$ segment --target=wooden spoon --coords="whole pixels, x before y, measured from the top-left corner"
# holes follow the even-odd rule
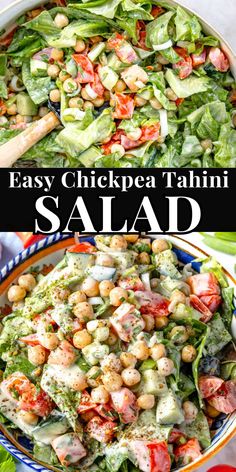
[[[32,147],[53,130],[61,123],[55,113],[49,111],[49,113],[26,129],[21,133],[10,140],[1,146],[0,147],[0,167],[5,168],[10,167]]]

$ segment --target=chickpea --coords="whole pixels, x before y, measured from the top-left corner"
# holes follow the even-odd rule
[[[33,275],[29,273],[30,274],[26,274],[19,277],[18,282],[19,286],[23,288],[27,291],[31,292],[36,285],[36,281]]]
[[[108,297],[111,291],[112,290],[116,287],[115,286],[113,282],[107,280],[103,280],[105,281],[100,282],[99,286],[100,294],[103,297]]]
[[[154,408],[155,402],[155,396],[151,394],[143,394],[137,399],[137,403],[138,407],[145,410]]]
[[[93,339],[86,329],[83,329],[83,330],[76,332],[73,337],[73,342],[74,346],[78,349],[82,349],[86,346],[92,343]]]
[[[163,329],[168,325],[169,321],[168,317],[164,316],[160,317],[156,317],[155,320],[155,325],[157,329]]]
[[[124,369],[121,374],[122,379],[125,385],[129,386],[133,386],[140,382],[141,378],[141,375],[138,370],[130,367]]]
[[[33,413],[22,410],[21,410],[19,414],[22,421],[26,423],[27,425],[36,426],[38,422],[39,417]]]
[[[131,132],[127,133],[127,138],[131,140],[135,141],[139,140],[142,134],[142,132],[141,128],[137,127],[139,128],[134,128],[136,129]]]
[[[148,101],[138,95],[135,95],[134,102],[136,107],[140,107],[144,106],[147,102]]]
[[[122,352],[120,356],[120,360],[121,362],[123,367],[128,368],[134,368],[137,362],[137,358],[131,353],[127,352]]]
[[[94,98],[92,102],[94,106],[98,108],[102,106],[104,103],[104,98],[101,97],[97,97],[95,100]]]
[[[120,144],[113,144],[111,147],[111,151],[112,153],[116,153],[117,152],[121,154],[121,156],[124,156],[125,155],[125,151],[124,147]],[[115,249],[121,250],[123,249],[119,249],[117,248]]]
[[[158,373],[159,371],[160,375],[167,376],[171,375],[173,372],[175,367],[173,362],[170,358],[164,357],[163,357],[157,360]]]
[[[91,98],[86,91],[85,88],[82,88],[81,93],[82,98],[85,100],[90,100]]]
[[[157,110],[159,110],[163,108],[162,104],[155,98],[153,98],[150,100],[150,104],[152,107],[153,108]]]
[[[177,96],[172,89],[168,87],[165,91],[165,94],[168,99],[172,101],[176,101],[178,98]]]
[[[74,97],[69,100],[69,107],[72,108],[81,108],[83,104],[83,100],[79,97]]]
[[[113,353],[110,353],[109,355],[104,358],[101,362],[101,367],[104,373],[111,370],[112,371],[119,373],[121,372],[122,368],[121,360]]]
[[[66,79],[63,84],[63,88],[65,92],[69,94],[75,92],[78,88],[77,82],[71,78],[67,79]]]
[[[63,14],[59,13],[55,16],[54,22],[57,27],[62,29],[63,28],[67,26],[68,26],[69,22],[69,20],[67,16]]]
[[[146,360],[149,356],[149,349],[146,342],[142,340],[143,341],[136,341],[131,350],[132,354],[139,360]]]
[[[41,118],[45,116],[49,113],[49,109],[45,106],[43,106],[39,108],[39,112],[37,113],[39,113],[39,117]]]
[[[86,373],[87,381],[87,382],[89,386],[94,388],[100,385],[101,383],[101,376],[102,372],[100,368],[98,366],[94,366]]]
[[[158,287],[158,284],[159,282],[157,278],[153,278],[152,280],[151,278],[150,284],[152,289],[154,289]]]
[[[53,91],[52,89],[49,95],[51,101],[57,103],[55,102],[60,102],[61,96],[59,89],[54,89]]]
[[[21,287],[17,285],[12,285],[8,291],[8,300],[11,302],[19,302],[24,299],[26,295],[26,291],[25,288]]]
[[[105,101],[109,101],[110,99],[110,91],[106,90],[104,92],[104,97]]]
[[[55,287],[52,293],[52,300],[54,304],[59,304],[68,299],[68,298],[70,294],[70,290],[68,289],[57,287]]]
[[[114,346],[117,342],[118,338],[116,334],[113,332],[111,330],[108,338],[106,342],[106,344],[108,344],[110,346]]]
[[[104,342],[108,339],[109,335],[109,328],[106,326],[102,326],[104,327],[98,327],[95,332],[94,336],[97,341],[100,342]]]
[[[118,80],[114,88],[115,92],[120,93],[121,93],[126,89],[126,85],[124,81],[122,80]]]
[[[91,391],[91,400],[96,403],[103,404],[109,403],[110,395],[108,391],[103,385],[100,385],[92,390]]]
[[[17,114],[15,118],[16,119],[16,123],[18,124],[25,123],[25,116],[23,116],[19,114]]]
[[[176,290],[175,289],[171,295],[170,300],[171,302],[169,306],[169,310],[170,312],[174,311],[175,308],[179,303],[184,304],[186,303],[186,298],[185,294],[181,291],[177,289]]]
[[[86,46],[85,42],[81,39],[78,39],[76,42],[76,44],[74,48],[77,53],[80,53],[84,51],[86,47]]]
[[[70,384],[70,388],[76,391],[82,391],[88,387],[88,385],[85,373],[81,372],[77,372],[76,374],[71,380]]]
[[[76,304],[87,301],[87,298],[84,292],[80,290],[76,291],[71,294],[70,295],[68,299],[68,303],[71,305]]]
[[[55,60],[56,61],[61,61],[63,59],[64,55],[64,51],[61,49],[53,48],[51,52],[51,58]]]
[[[43,346],[37,345],[28,348],[28,360],[33,364],[37,366],[40,365],[44,364],[46,360],[46,352]]]
[[[162,56],[161,54],[157,54],[157,58],[156,56],[158,62],[163,65],[165,65],[169,64],[169,61]]]
[[[94,314],[92,306],[89,303],[85,302],[81,302],[77,304],[76,304],[73,309],[73,313],[81,322],[85,322],[92,319]]]
[[[40,337],[40,341],[44,348],[49,350],[53,350],[57,348],[59,344],[59,340],[56,334],[48,332],[49,333],[45,333]]]
[[[102,376],[102,380],[104,385],[109,392],[113,392],[119,390],[121,387],[123,383],[122,376],[117,373],[113,371],[108,371]]]
[[[113,257],[108,254],[105,253],[101,253],[97,255],[96,260],[96,264],[101,266],[108,267],[114,267],[114,261]]]
[[[82,286],[82,291],[89,297],[95,297],[99,295],[99,282],[92,278],[93,277],[88,277],[83,281]]]
[[[94,106],[92,102],[90,101],[85,101],[83,105],[84,110],[88,109],[92,109],[93,111],[94,107]]]
[[[93,44],[101,42],[103,39],[101,36],[97,35],[98,36],[94,36],[90,38],[90,40]]]
[[[150,257],[148,253],[146,252],[142,252],[138,255],[137,260],[139,264],[142,264],[146,265],[150,264]]]
[[[209,150],[207,149],[212,150],[213,146],[213,143],[211,139],[206,139],[201,141],[201,145],[205,152],[206,151]]]
[[[70,75],[66,72],[68,71],[62,70],[61,70],[59,74],[59,78],[61,82],[63,82],[70,78]]]
[[[167,241],[163,239],[157,239],[152,242],[152,249],[153,253],[157,254],[170,248],[168,241]]]
[[[86,327],[89,333],[94,333],[97,329],[98,327],[105,326],[104,322],[103,320],[93,319],[95,320],[88,321]]]
[[[149,314],[142,316],[145,323],[145,327],[144,330],[148,332],[152,331],[154,329],[155,323],[154,317],[151,315],[147,315]]]
[[[187,363],[191,363],[196,359],[197,353],[197,352],[194,346],[190,345],[185,345],[187,346],[184,346],[181,353],[181,357],[183,361],[183,362]]]
[[[13,104],[7,108],[7,114],[9,115],[13,115],[11,116],[17,115],[17,105],[15,104]]]
[[[196,418],[198,413],[198,409],[194,404],[193,402],[189,401],[185,401],[183,404],[183,409],[186,423],[192,423]]]
[[[125,240],[129,243],[133,243],[132,244],[136,243],[139,237],[139,235],[131,234],[126,234],[128,235],[124,235]]]
[[[128,292],[124,289],[120,287],[114,287],[110,292],[109,296],[111,305],[118,307],[119,306],[125,301],[128,299]]]
[[[151,349],[151,355],[152,359],[156,361],[164,357],[166,357],[166,351],[165,346],[161,343],[157,344],[155,344]]]
[[[182,344],[186,342],[188,340],[189,336],[189,335],[185,327],[183,326],[175,326],[170,332],[170,337],[172,341],[176,344]]]
[[[209,404],[207,404],[206,407],[206,411],[208,415],[212,418],[215,418],[220,415],[220,411],[219,411]]]
[[[122,251],[127,249],[127,242],[123,235],[113,235],[111,239],[110,246],[112,249]]]
[[[60,69],[56,64],[52,64],[48,66],[47,72],[48,76],[49,76],[54,79],[55,79],[59,76],[60,70]]]

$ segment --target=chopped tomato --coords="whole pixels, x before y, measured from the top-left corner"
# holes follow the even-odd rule
[[[221,296],[217,295],[211,295],[209,296],[203,296],[201,297],[201,301],[207,306],[212,313],[215,313],[220,305],[222,301]]]
[[[160,294],[149,291],[139,291],[141,292],[136,292],[136,297],[141,306],[140,310],[142,314],[150,314],[154,316],[168,316],[169,314],[169,301],[161,295]]]
[[[192,64],[192,60],[190,56],[188,54],[185,48],[176,47],[174,48],[178,55],[183,58],[183,59],[178,62],[175,64],[173,64],[173,68],[177,70],[179,75],[180,79],[184,79],[191,75],[193,68]]]
[[[208,55],[210,61],[218,71],[222,72],[226,72],[229,70],[230,64],[228,59],[224,53],[220,48],[216,47],[212,47],[210,50],[209,55],[209,57]]]
[[[116,412],[119,414],[121,422],[126,424],[131,423],[137,420],[138,416],[138,408],[136,400],[136,397],[132,391],[125,387],[117,391],[111,392],[112,404]]]
[[[204,49],[201,54],[193,54],[191,55],[192,63],[193,67],[196,68],[203,64],[205,64],[206,60],[207,52],[206,54],[206,49]]]
[[[133,149],[137,147],[142,144],[142,141],[140,140],[135,140],[137,141],[131,140],[124,135],[121,138],[121,143],[125,150]]]
[[[117,417],[117,414],[109,403],[105,404],[101,404],[95,407],[94,409],[101,417],[109,420],[118,418]]]
[[[85,457],[87,453],[80,440],[76,433],[67,433],[54,439],[51,444],[59,460],[63,466],[67,467],[71,465],[76,464],[84,457]]]
[[[155,141],[158,139],[159,135],[160,127],[160,123],[156,123],[155,125],[149,126],[144,126],[141,128],[142,132],[142,134],[140,140],[144,142],[149,141]]]
[[[207,376],[201,376],[199,379],[199,388],[201,395],[202,398],[207,398],[211,396],[221,387],[224,382],[222,379],[214,376],[209,376],[205,375]]]
[[[6,114],[7,110],[7,108],[5,103],[1,98],[0,100],[0,116],[2,116]]]
[[[139,39],[137,45],[138,47],[148,51],[152,50],[146,46],[146,31],[140,31],[139,34]]]
[[[121,142],[121,136],[124,135],[124,131],[122,130],[117,130],[111,138],[111,140],[107,143],[101,145],[103,146],[101,146],[105,155],[107,155],[111,153],[111,146],[114,144],[120,144]]]
[[[64,367],[68,367],[74,363],[76,359],[76,355],[75,351],[73,347],[69,342],[64,340],[65,341],[62,341],[58,348],[51,352],[48,359],[48,364],[53,365],[60,365]]]
[[[8,397],[10,396],[13,399],[18,401],[21,396],[26,392],[30,391],[34,386],[27,377],[19,372],[15,372],[2,381],[1,385],[1,389],[4,394]]]
[[[184,98],[178,98],[175,102],[177,107],[178,107],[184,102]]]
[[[108,39],[107,44],[107,46],[108,50],[112,50],[115,49],[120,46],[121,42],[124,41],[124,37],[120,34],[119,33],[115,33],[112,37]]]
[[[138,313],[135,306],[129,303],[122,303],[114,312],[112,317],[110,319],[111,324],[118,335],[123,341],[128,342],[131,340],[134,334],[137,334],[143,330],[145,326],[145,322],[140,316],[139,311]]]
[[[94,76],[94,81],[95,82],[91,83],[91,87],[93,90],[98,96],[99,97],[103,97],[104,93],[104,89],[105,90],[100,80],[98,73],[95,73]]]
[[[118,286],[119,286],[127,290],[131,290],[135,291],[139,290],[144,290],[144,286],[140,278],[136,275],[132,276],[131,276],[124,279],[119,279],[118,282]]]
[[[187,441],[186,444],[177,447],[174,452],[176,461],[178,463],[182,466],[182,465],[186,465],[195,460],[200,456],[201,456],[201,452],[200,445],[198,439],[194,438]]]
[[[192,293],[193,293],[199,297],[211,295],[219,295],[220,293],[220,288],[217,280],[214,274],[210,272],[211,273],[203,273],[197,274],[188,278],[187,283],[190,285]]]
[[[88,242],[82,242],[84,243],[79,243],[75,245],[68,250],[68,252],[77,253],[92,253],[96,252],[96,250],[95,246],[94,246]]]
[[[201,300],[199,297],[193,294],[191,294],[190,297],[190,302],[191,306],[202,314],[200,321],[207,323],[212,318],[213,314],[208,308]]]
[[[128,94],[116,93],[115,96],[115,101],[116,105],[115,107],[114,118],[121,119],[127,119],[132,118],[134,110],[134,99],[129,95]]]
[[[40,342],[37,334],[32,334],[21,338],[19,338],[19,341],[31,346],[35,346],[40,344]]]
[[[169,444],[173,444],[180,445],[186,442],[186,437],[184,433],[179,430],[174,428],[171,432],[169,437],[168,442]]]
[[[153,6],[151,11],[151,15],[155,18],[156,18],[161,15],[161,14],[165,12],[165,9],[159,6]]]
[[[84,390],[82,394],[82,395],[79,406],[77,410],[79,414],[89,411],[97,407],[97,404],[93,402],[92,402],[90,394],[85,390]]]
[[[236,382],[234,381],[229,380],[229,381],[224,382],[220,387],[215,394],[208,398],[207,399],[208,403],[219,411],[226,414],[230,414],[236,410]]]
[[[111,441],[114,435],[117,424],[115,422],[111,421],[104,421],[100,416],[96,416],[90,420],[87,425],[86,428],[87,433],[93,438],[102,443],[107,443]]]
[[[85,83],[94,82],[95,78],[94,70],[93,69],[93,65],[89,58],[87,57],[83,54],[75,54],[72,56],[76,63],[78,68],[78,74],[76,80],[80,83]]]
[[[31,383],[31,389],[27,392],[23,393],[19,404],[19,408],[25,411],[31,412],[39,416],[44,417],[48,416],[54,408],[54,403],[48,395],[47,393],[42,390],[38,393],[35,386]]]
[[[147,448],[149,449],[150,453],[150,472],[169,472],[171,468],[171,462],[170,455],[169,455],[167,443],[163,441],[163,442],[147,444]]]
[[[9,47],[13,39],[15,32],[17,28],[18,27],[16,27],[12,29],[8,34],[4,35],[1,37],[0,38],[0,46],[2,46]]]
[[[121,61],[127,64],[131,64],[137,62],[139,58],[138,57],[135,51],[129,42],[125,40],[123,36],[119,33],[115,33],[112,37],[108,39],[107,44],[107,49],[110,50],[115,50],[116,54]]]

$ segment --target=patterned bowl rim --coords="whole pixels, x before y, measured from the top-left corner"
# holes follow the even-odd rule
[[[70,235],[62,235],[57,233],[35,243],[31,246],[21,252],[7,263],[0,271],[0,295],[4,294],[7,288],[19,274],[36,261],[40,262],[40,260],[59,250],[65,249],[73,244],[74,238]],[[175,472],[192,472],[211,459],[236,435],[236,416],[233,414],[228,417],[227,421],[224,425],[214,437],[216,444],[213,443],[203,454],[202,457],[191,464],[180,469],[176,469]],[[59,469],[52,466],[45,467],[44,463],[35,460],[33,456],[20,445],[6,430],[0,423],[0,444],[6,449],[17,459],[22,463],[34,470],[40,472],[58,471]],[[178,236],[170,236],[165,236],[172,242],[177,253],[186,259],[185,263],[189,262],[196,257],[196,251],[204,256],[209,256],[209,254],[194,244]],[[236,281],[228,271],[224,268],[224,272],[232,284],[236,286]],[[93,237],[84,236],[79,239],[92,241]],[[151,237],[155,237],[153,234]]]

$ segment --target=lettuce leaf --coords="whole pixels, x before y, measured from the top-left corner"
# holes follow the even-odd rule
[[[8,97],[8,91],[6,83],[4,79],[0,77],[0,98],[7,99]]]
[[[15,32],[12,43],[10,45],[7,51],[7,56],[11,56],[13,64],[18,67],[21,66],[24,60],[32,57],[32,55],[42,49],[45,43],[38,33],[31,30],[26,30],[25,28],[21,28]]]
[[[221,126],[220,132],[218,140],[215,144],[216,153],[215,154],[215,162],[222,167],[229,168],[236,168],[236,130],[232,129],[230,123]]]
[[[199,39],[201,35],[201,26],[199,22],[195,16],[188,14],[186,10],[178,6],[177,8],[177,12],[175,17],[176,35],[176,41],[188,41],[193,42]]]
[[[56,34],[60,35],[60,28],[58,28],[53,20],[52,16],[50,15],[49,11],[45,10],[44,10],[37,16],[23,25],[26,29],[30,29],[38,32],[45,36],[46,35]]]
[[[187,435],[188,438],[198,438],[199,441],[201,445],[204,449],[210,446],[211,444],[211,437],[208,423],[207,419],[202,411],[199,411],[197,416],[196,418],[192,423],[188,424],[184,423],[180,426],[180,430]]]
[[[105,17],[106,18],[113,19],[115,15],[118,6],[121,2],[121,0],[107,0],[109,1],[103,0],[95,0],[93,1],[89,1],[84,3],[76,4],[69,4],[68,7],[73,7],[76,9],[85,9],[96,15],[100,15]]]
[[[208,326],[209,330],[206,343],[206,348],[205,346],[206,351],[209,355],[213,356],[218,353],[230,342],[232,338],[230,334],[225,327],[222,319],[220,314],[216,313],[212,319],[208,322]]]
[[[30,64],[29,59],[23,63],[22,70],[22,79],[28,93],[35,104],[41,104],[47,101],[50,90],[53,88],[53,85],[50,77],[40,78],[35,78],[31,75],[30,68]]]
[[[228,329],[232,328],[231,327],[232,319],[234,307],[233,301],[234,299],[234,288],[232,287],[224,287],[226,288],[222,288],[222,296],[223,300],[222,309],[222,317],[227,328]]]
[[[220,129],[220,127],[219,123],[215,120],[211,114],[209,106],[208,106],[205,111],[197,128],[197,135],[198,135],[200,139],[205,139],[209,138],[213,140],[214,141],[216,141],[218,137]]]
[[[174,14],[174,13],[170,11],[158,17],[153,21],[147,24],[146,29],[146,43],[147,47],[152,47],[156,45],[160,45],[165,43],[170,39],[169,30],[169,23]]]
[[[61,31],[60,35],[47,35],[47,41],[48,45],[52,47],[61,48],[74,47],[76,43],[77,37],[88,38],[99,35],[105,35],[109,33],[109,28],[107,23],[103,20],[87,20],[81,19],[71,23]]]

